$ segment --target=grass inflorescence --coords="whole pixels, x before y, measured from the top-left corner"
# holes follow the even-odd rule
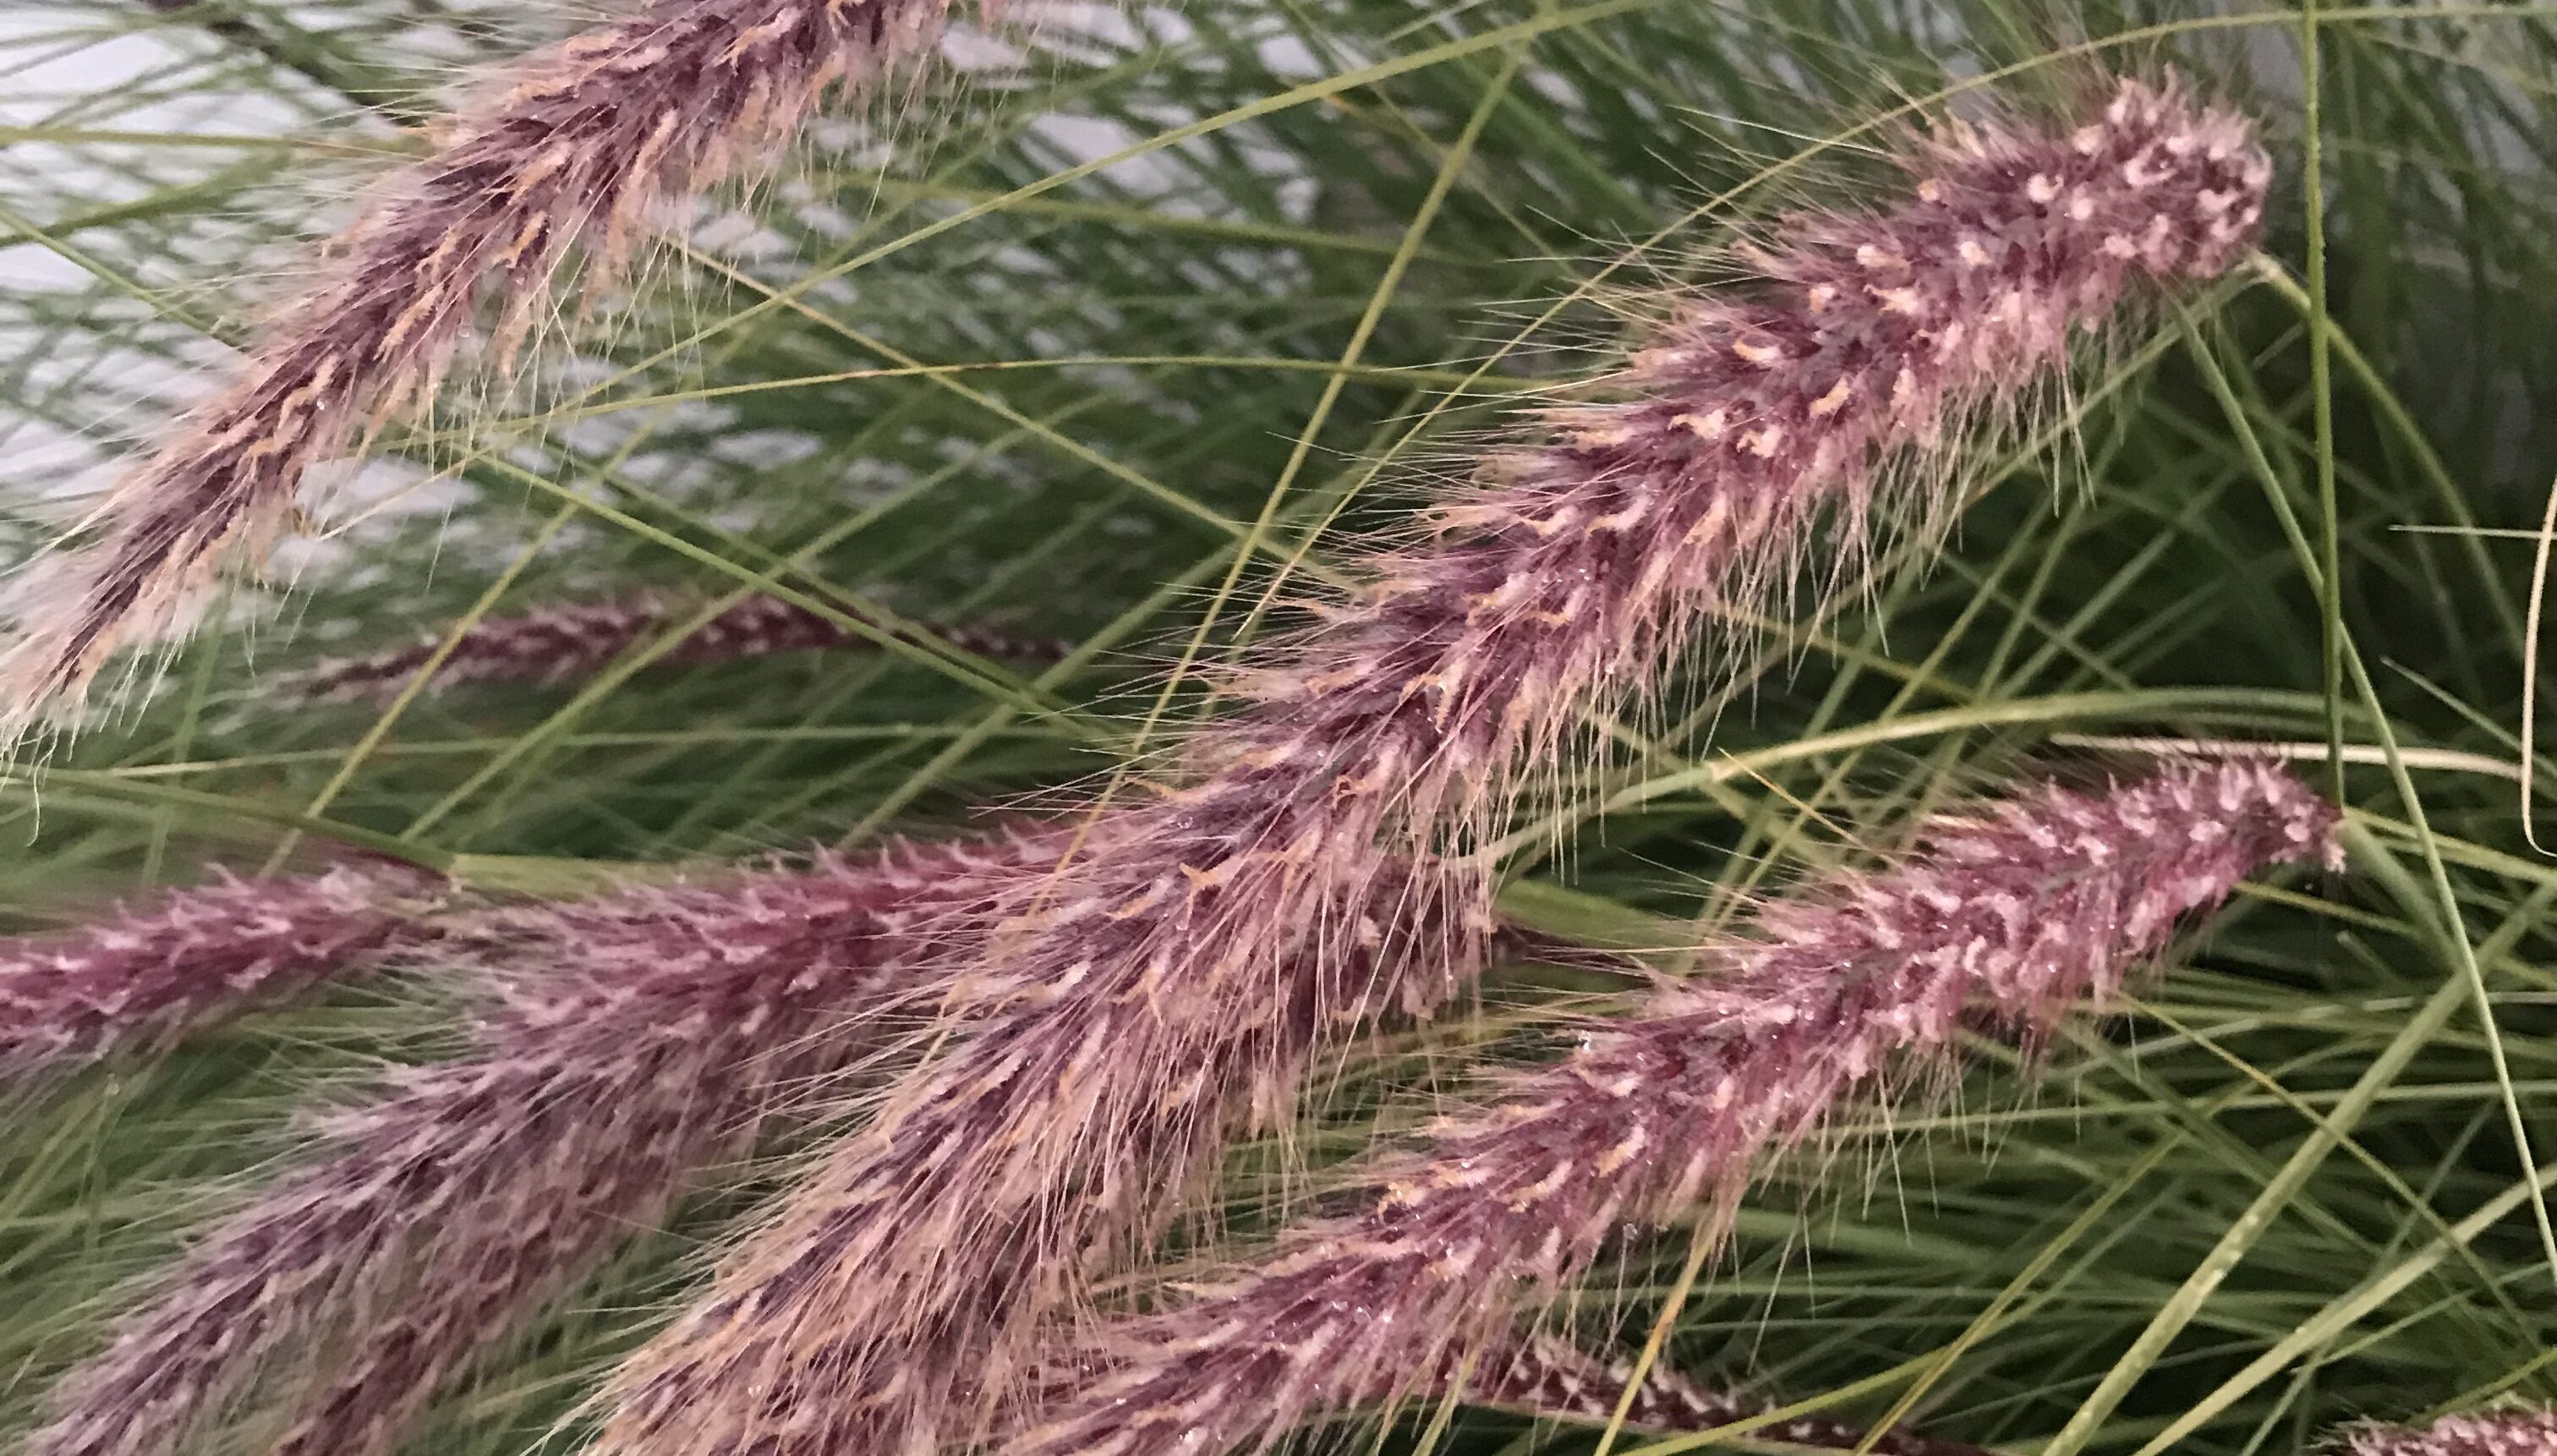
[[[0,950],[11,1130],[0,1141],[0,1426],[35,1452],[1135,1452],[1277,1443],[1550,1453],[1785,1444],[1900,1453],[2542,1449],[2557,1251],[2546,1241],[2549,882],[2514,812],[2532,537],[2551,457],[2546,117],[2557,32],[2531,7],[1892,11],[1846,0],[1273,4],[960,13],[902,0],[674,0],[612,16],[333,0],[6,14],[0,329],[21,711],[80,688],[117,643],[200,622],[48,756],[11,770],[15,938]],[[293,593],[202,606],[342,473],[354,505],[285,554]],[[989,839],[978,816],[1008,805],[1050,817]]]

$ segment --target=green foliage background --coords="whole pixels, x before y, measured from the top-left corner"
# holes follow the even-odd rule
[[[1752,215],[1855,194],[1898,107],[1937,114],[1950,88],[2067,96],[2094,66],[2177,66],[2260,116],[2282,166],[2266,270],[2123,339],[2075,381],[2041,446],[1985,465],[1951,551],[1923,574],[1891,555],[1831,612],[1761,625],[1736,686],[1700,670],[1562,785],[1563,850],[1523,852],[1509,903],[1538,922],[1656,942],[1807,866],[1887,848],[1911,811],[2029,768],[2083,770],[2081,734],[2348,741],[2352,871],[2250,891],[2119,1021],[2073,1031],[2036,1089],[1994,1048],[1957,1098],[1865,1117],[1752,1202],[1735,1248],[1684,1289],[1681,1239],[1652,1244],[1588,1292],[1585,1323],[1633,1343],[1667,1309],[1674,1365],[2021,1452],[2291,1452],[2351,1416],[2413,1417],[2508,1391],[2557,1396],[2557,1257],[2523,1156],[2557,1157],[2557,865],[2524,844],[2514,785],[2532,534],[2557,446],[2557,11],[2527,4],[2329,7],[2312,78],[2295,10],[1875,0],[1195,0],[1114,25],[1059,19],[1027,62],[813,136],[775,181],[713,205],[532,391],[496,392],[388,440],[361,495],[383,500],[275,597],[175,657],[156,695],[4,786],[0,910],[35,929],[154,883],[311,860],[313,839],[354,840],[511,888],[567,889],[618,868],[860,839],[1086,778],[1163,741],[1147,671],[1181,650],[1240,552],[1255,564],[1210,623],[1211,651],[1246,627],[1271,564],[1401,524],[1409,492],[1527,392],[1599,358]],[[290,288],[295,256],[407,154],[459,68],[512,55],[582,19],[409,0],[224,1],[193,12],[16,0],[0,16],[0,495],[19,557]],[[0,1129],[0,1403],[16,1415],[100,1333],[117,1287],[289,1142],[295,1103],[353,1096],[369,1066],[438,1046],[435,986],[367,987],[12,1105]],[[654,586],[713,595],[772,584],[1075,638],[1086,651],[1043,676],[938,653],[805,656],[365,709],[288,704],[264,687],[281,667],[488,610]],[[450,1403],[419,1451],[520,1451],[686,1274],[682,1257],[760,1186],[742,1173]],[[1292,1151],[1346,1151],[1557,1002],[1551,979],[1512,975],[1485,1011],[1380,1047]],[[1481,1450],[1584,1452],[1598,1434],[1469,1412],[1445,1438]],[[2319,115],[2326,307],[2310,299],[2303,163]],[[1293,1158],[1262,1145],[1236,1154],[1232,1212],[1248,1223]],[[2358,666],[2329,695],[2320,646],[2336,606]],[[2331,606],[2315,566],[2331,518],[2342,572]]]

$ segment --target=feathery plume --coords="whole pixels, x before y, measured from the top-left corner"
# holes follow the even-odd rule
[[[2355,1426],[2343,1433],[2340,1445],[2351,1456],[2557,1456],[2557,1410],[2535,1406],[2516,1406],[2496,1411],[2447,1416],[2423,1428],[2370,1424]]]
[[[1237,1060],[1282,1022],[1352,1020],[1381,1004],[1368,978],[1326,969],[1368,963],[1351,937],[1381,863],[1463,839],[1518,782],[1554,758],[1585,705],[1632,694],[1715,602],[1790,575],[1823,514],[1854,539],[1895,506],[1892,483],[1941,477],[1950,428],[1998,409],[2065,361],[2074,329],[2098,327],[2127,296],[2223,272],[2252,240],[2270,168],[2240,119],[2129,81],[2074,131],[1968,126],[1916,158],[1917,198],[1889,212],[1806,218],[1754,262],[1768,282],[1756,296],[1694,300],[1613,378],[1614,400],[1563,410],[1550,437],[1487,461],[1482,481],[1442,502],[1432,542],[1369,558],[1365,593],[1320,609],[1326,621],[1241,685],[1254,706],[1202,730],[1183,776],[1098,818],[1084,847],[993,953],[981,981],[1024,1009],[914,1086],[900,1110],[805,1183],[788,1213],[740,1253],[703,1302],[615,1377],[603,1448],[616,1456],[704,1456],[771,1436],[775,1454],[831,1448],[828,1421],[887,1433],[919,1450],[958,1405],[1002,1398],[959,1382],[1009,1379],[1047,1304],[1072,1289],[1057,1269],[1162,1218],[1189,1162],[1149,1157],[1167,1120],[1200,1136],[1248,1087],[1265,1098],[1286,1087]]]
[[[1537,1333],[1498,1340],[1476,1352],[1447,1352],[1421,1391],[1398,1390],[1408,1377],[1395,1372],[1394,1384],[1379,1387],[1369,1398],[1380,1401],[1405,1392],[1432,1402],[1457,1390],[1464,1403],[1502,1409],[1537,1419],[1603,1425],[1613,1421],[1621,1405],[1629,1428],[1664,1434],[1693,1433],[1718,1428],[1774,1409],[1774,1402],[1754,1393],[1701,1386],[1663,1364],[1654,1364],[1636,1384],[1631,1362],[1603,1359],[1555,1335]],[[1866,1440],[1866,1429],[1834,1418],[1813,1416],[1786,1420],[1760,1429],[1769,1438],[1817,1448],[1852,1450]],[[1883,1456],[1981,1456],[1977,1448],[1895,1429],[1874,1438],[1871,1449]],[[1064,1398],[1089,1380],[1089,1375],[1065,1369],[1042,1371],[1039,1385],[1049,1398]],[[1035,1400],[1020,1408],[1036,1410]]]
[[[1588,1026],[1579,1049],[1556,1066],[1513,1075],[1489,1105],[1443,1118],[1422,1146],[1370,1164],[1366,1213],[1300,1226],[1270,1259],[1194,1302],[1096,1329],[1073,1365],[1114,1370],[1006,1447],[1006,1456],[1204,1456],[1357,1399],[1500,1335],[1521,1304],[1585,1270],[1612,1231],[1701,1208],[1714,1238],[1765,1158],[1805,1140],[1849,1094],[1946,1078],[1968,1007],[2028,1038],[2113,989],[2187,917],[2217,906],[2245,875],[2275,861],[2334,860],[2336,812],[2284,771],[2262,763],[2177,768],[2097,797],[2052,788],[1970,817],[1935,820],[1912,862],[1885,873],[1837,876],[1761,912],[1751,933],[1708,947],[1699,983],[1663,990],[1645,1014]]]
[[[181,626],[222,556],[236,547],[254,558],[289,520],[306,470],[413,400],[431,400],[460,344],[483,312],[493,314],[493,364],[502,374],[546,304],[553,276],[584,254],[592,279],[608,278],[652,206],[701,192],[773,141],[788,136],[835,83],[869,84],[937,38],[951,0],[656,0],[635,17],[573,39],[520,66],[483,101],[453,118],[450,144],[393,183],[382,200],[329,251],[317,283],[263,332],[232,386],[187,419],[100,508],[104,539],[66,560],[29,600],[5,678],[8,721],[24,726],[55,699],[75,699],[118,644]]]
[[[1500,1342],[1477,1356],[1466,1386],[1466,1399],[1535,1416],[1603,1424],[1612,1421],[1621,1405],[1627,1426],[1662,1433],[1690,1433],[1711,1429],[1766,1412],[1774,1402],[1753,1394],[1704,1388],[1657,1362],[1635,1386],[1633,1366],[1623,1361],[1602,1361],[1571,1344],[1548,1335]],[[1854,1423],[1809,1415],[1786,1420],[1761,1429],[1764,1436],[1801,1446],[1852,1451],[1865,1443],[1868,1432]],[[1869,1449],[1883,1456],[1982,1456],[1977,1447],[1933,1439],[1911,1431],[1893,1430],[1874,1438]],[[1453,1379],[1451,1368],[1437,1383],[1441,1390]]]
[[[690,609],[683,602],[643,594],[616,602],[550,605],[516,615],[485,617],[466,629],[437,670],[432,686],[441,689],[469,683],[552,684],[592,677],[644,641],[668,629]],[[654,660],[661,664],[700,665],[797,651],[870,645],[872,639],[832,617],[769,594],[748,595],[695,628]],[[433,658],[445,635],[430,631],[413,646],[324,661],[288,677],[283,688],[300,697],[370,701],[394,695]],[[1071,649],[1064,643],[970,626],[934,625],[927,629],[953,647],[984,657],[1028,662],[1056,662]],[[847,604],[847,615],[865,615]]]
[[[67,1069],[126,1050],[155,1050],[248,1008],[292,993],[429,931],[422,914],[435,882],[424,873],[389,867],[340,867],[312,877],[246,881],[230,878],[168,893],[146,908],[130,909],[77,929],[0,941],[0,1079]]]
[[[950,937],[980,935],[997,891],[1056,858],[1063,841],[1042,830],[981,843],[894,847],[860,859],[697,888],[633,890],[583,904],[503,912],[442,943],[490,993],[477,1051],[467,1059],[413,1071],[382,1100],[334,1119],[332,1155],[289,1173],[193,1251],[101,1354],[67,1377],[29,1456],[152,1456],[172,1449],[294,1343],[337,1327],[355,1339],[278,1449],[293,1456],[381,1456],[448,1374],[663,1213],[703,1167],[752,1147],[759,1125],[809,1079],[843,1073],[876,1045],[868,1033],[894,1006],[932,999],[910,977]]]
[[[751,1250],[771,1261],[734,1270],[654,1348],[688,1356],[662,1368],[639,1356],[614,1378],[625,1402],[604,1440],[674,1441],[706,1451],[759,1450],[773,1456],[857,1448],[864,1440],[921,1454],[988,1414],[1032,1376],[1035,1349],[983,1349],[979,1332],[1072,1292],[1095,1264],[1076,1240],[1095,1221],[1065,1216],[1064,1208],[1123,1211],[1147,1233],[1169,1190],[1193,1183],[1241,1117],[1264,1128],[1284,1123],[1305,1065],[1342,1017],[1390,1009],[1422,1015],[1460,990],[1487,956],[1493,930],[1465,875],[1398,864],[1379,872],[1370,904],[1333,909],[1352,922],[1339,955],[1280,964],[1247,1016],[1223,1004],[1147,1001],[1147,991],[1097,996],[1073,969],[1048,986],[961,987],[972,1028],[962,1048],[899,1085],[874,1126],[853,1139],[875,1154],[867,1177],[847,1190],[828,1183],[824,1168],[792,1194]],[[938,1255],[908,1277],[866,1288],[863,1307],[888,1330],[889,1350],[834,1341],[827,1327],[773,1319],[795,1311],[782,1292],[800,1277],[836,1277],[829,1254],[863,1252],[832,1242],[847,1234],[874,1246],[892,1236]],[[1046,889],[1034,875],[1013,896],[1012,909]],[[1107,1135],[1106,1156],[1095,1158],[1074,1139]],[[846,1219],[885,1208],[896,1220]]]
[[[1763,1400],[1733,1391],[1703,1390],[1664,1364],[1655,1363],[1636,1386],[1631,1364],[1602,1360],[1577,1346],[1548,1333],[1501,1341],[1475,1355],[1464,1383],[1464,1398],[1475,1403],[1506,1408],[1539,1417],[1602,1423],[1612,1420],[1620,1404],[1626,1406],[1626,1424],[1643,1429],[1681,1432],[1709,1429],[1767,1409]],[[1467,1365],[1462,1356],[1443,1358],[1428,1395],[1442,1394]],[[1396,1393],[1391,1388],[1377,1392],[1380,1398]]]

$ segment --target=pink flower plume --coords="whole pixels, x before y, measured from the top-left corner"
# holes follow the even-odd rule
[[[434,893],[430,875],[391,867],[341,867],[314,877],[261,880],[224,879],[164,894],[154,902],[71,930],[0,941],[0,1080],[75,1066],[128,1050],[153,1051],[255,1005],[289,995],[426,933],[418,903]]]
[[[877,1026],[896,1006],[929,1012],[940,989],[916,977],[957,939],[983,935],[996,895],[1057,856],[1062,841],[1045,831],[979,844],[901,846],[804,871],[759,873],[701,889],[639,889],[582,904],[502,912],[437,947],[442,958],[460,962],[491,996],[473,1055],[407,1073],[386,1096],[332,1119],[327,1154],[286,1174],[208,1236],[144,1299],[108,1349],[67,1375],[29,1456],[153,1456],[175,1449],[255,1374],[318,1333],[364,1314],[277,1451],[302,1456],[380,1456],[451,1373],[663,1212],[703,1168],[752,1147],[757,1129],[812,1079],[842,1075],[878,1047]]]
[[[770,1456],[872,1445],[911,1452],[981,1423],[1086,1266],[1160,1224],[1221,1127],[1283,1108],[1315,1038],[1426,988],[1425,1002],[1472,974],[1468,937],[1452,936],[1410,970],[1376,951],[1373,906],[1402,894],[1388,866],[1447,851],[1555,760],[1583,711],[1643,694],[1662,660],[1718,607],[1792,576],[1826,518],[1855,541],[1877,520],[1930,516],[1933,497],[1894,487],[1941,479],[1964,422],[1993,415],[2065,364],[2075,332],[2106,324],[2126,300],[2219,275],[2251,245],[2270,169],[2243,121],[2164,88],[2128,81],[2074,127],[1968,126],[1909,158],[1916,195],[1888,211],[1796,218],[1755,262],[1766,282],[1750,294],[1695,297],[1609,380],[1609,401],[1564,409],[1544,438],[1495,455],[1437,505],[1432,539],[1367,559],[1364,591],[1321,609],[1325,624],[1277,649],[1239,685],[1253,706],[1201,731],[1180,774],[1101,814],[1070,862],[1029,901],[972,979],[1007,1014],[914,1082],[893,1113],[810,1177],[788,1210],[734,1257],[711,1293],[614,1378],[602,1447],[612,1456],[707,1456],[767,1441]]]
[[[1067,1207],[1118,1213],[1132,1233],[1151,1233],[1170,1192],[1196,1181],[1239,1121],[1267,1127],[1284,1119],[1312,1054],[1351,1016],[1390,1009],[1422,1014],[1458,992],[1484,958],[1491,931],[1463,877],[1397,866],[1380,873],[1370,905],[1343,909],[1345,954],[1276,967],[1270,1000],[1239,1016],[1214,1003],[1187,1009],[1136,995],[1088,995],[1071,971],[1050,986],[962,987],[972,1031],[960,1049],[901,1083],[862,1143],[861,1177],[843,1182],[826,1166],[800,1185],[752,1248],[762,1262],[731,1275],[658,1346],[703,1356],[660,1372],[643,1360],[620,1373],[625,1429],[715,1450],[833,1451],[867,1440],[919,1454],[962,1435],[1029,1374],[1032,1350],[1010,1367],[994,1362],[976,1342],[983,1328],[1067,1296],[1091,1264],[1076,1241],[1106,1220],[1067,1215]],[[828,1347],[829,1330],[790,1321],[791,1303],[766,1304],[772,1290],[833,1273],[833,1259],[865,1251],[833,1242],[849,1234],[875,1244],[893,1234],[940,1252],[923,1268],[882,1270],[863,1295],[871,1317],[894,1332],[890,1348]],[[911,1403],[946,1381],[968,1391],[968,1402]],[[1042,876],[1028,875],[1014,895],[1015,912],[1047,890]],[[1112,1139],[1104,1156],[1083,1139],[1099,1127]],[[761,1385],[774,1366],[801,1374]],[[796,1341],[801,1359],[774,1361]],[[893,1213],[893,1223],[846,1216]]]
[[[1497,1342],[1474,1358],[1464,1393],[1467,1400],[1535,1416],[1601,1424],[1612,1421],[1621,1406],[1629,1428],[1667,1434],[1700,1432],[1763,1414],[1775,1403],[1757,1395],[1700,1385],[1657,1363],[1636,1384],[1631,1363],[1599,1360],[1576,1346],[1548,1335]],[[1866,1442],[1867,1430],[1853,1423],[1819,1415],[1786,1419],[1761,1428],[1762,1435],[1796,1445],[1852,1452]],[[1869,1449],[1881,1456],[1982,1456],[1978,1448],[1896,1429],[1874,1438]],[[1452,1372],[1439,1382],[1441,1391],[1453,1379]]]
[[[2355,1427],[2344,1433],[2338,1445],[2352,1456],[2557,1456],[2557,1412],[2544,1407],[2515,1406],[2499,1410],[2447,1416],[2421,1428],[2372,1424]]]
[[[683,603],[650,595],[612,602],[551,605],[514,615],[485,617],[465,630],[437,670],[432,684],[439,689],[470,683],[563,683],[589,678],[689,614]],[[835,618],[766,593],[746,596],[689,631],[655,660],[667,665],[702,665],[798,651],[869,646],[872,639]],[[445,636],[440,632],[424,635],[416,645],[321,662],[288,678],[286,691],[317,698],[367,700],[391,697],[432,660]],[[944,643],[979,656],[1021,662],[1052,662],[1066,655],[1067,645],[972,626],[936,625],[928,629]],[[848,604],[847,615],[863,615]]]
[[[1297,1227],[1271,1257],[1196,1301],[1092,1331],[1075,1366],[1112,1370],[1006,1447],[1006,1456],[1194,1456],[1277,1436],[1305,1416],[1365,1399],[1499,1337],[1518,1310],[1587,1268],[1613,1231],[1701,1208],[1719,1224],[1769,1157],[1804,1140],[1851,1095],[1944,1079],[1969,1008],[2027,1037],[2111,992],[2187,918],[2215,907],[2246,875],[2276,861],[2331,861],[2337,813],[2285,772],[2263,764],[2178,768],[2095,797],[2051,788],[1971,817],[1936,820],[1911,862],[1883,873],[1834,877],[1767,909],[1747,934],[1708,947],[1697,982],[1661,992],[1645,1012],[1588,1027],[1581,1049],[1554,1067],[1513,1075],[1484,1106],[1444,1117],[1421,1146],[1380,1157],[1365,1169],[1366,1212]]]
[[[699,193],[796,128],[830,87],[867,84],[928,47],[941,30],[950,0],[656,0],[634,17],[573,39],[523,65],[452,122],[450,143],[392,183],[377,205],[330,250],[317,282],[261,334],[229,389],[188,416],[98,511],[103,539],[64,561],[27,600],[5,674],[5,721],[23,726],[55,700],[75,699],[118,644],[183,626],[226,554],[258,555],[289,519],[307,471],[414,400],[430,400],[474,323],[493,315],[493,365],[502,374],[550,297],[553,280],[584,256],[595,279],[608,278],[652,206]]]

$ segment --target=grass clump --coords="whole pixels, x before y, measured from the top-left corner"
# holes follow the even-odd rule
[[[1532,1077],[1560,1026],[1627,1022],[1649,978],[1708,975],[1734,921],[1797,884],[1888,874],[1906,826],[2024,779],[2130,780],[2162,744],[2253,745],[2342,800],[2347,868],[2250,882],[2110,1021],[2063,1018],[2030,1052],[1971,1022],[1954,1095],[1835,1113],[1706,1239],[1632,1234],[1574,1267],[1546,1312],[1577,1350],[1624,1354],[1608,1421],[1437,1367],[1396,1372],[1408,1418],[1311,1439],[1564,1451],[1648,1441],[1655,1370],[1786,1401],[1787,1415],[1998,1449],[2244,1454],[2462,1427],[2557,1392],[2546,960],[2555,892],[2516,804],[2533,530],[2554,451],[2546,125],[2557,33],[2532,9],[1283,2],[972,20],[929,79],[797,126],[787,157],[709,190],[584,315],[526,279],[518,367],[457,370],[333,486],[330,527],[221,599],[211,626],[111,677],[78,735],[7,770],[16,927],[84,934],[102,900],[141,905],[222,869],[281,886],[352,856],[413,865],[457,914],[517,913],[890,835],[960,839],[989,804],[1117,805],[937,947],[884,1040],[809,1047],[731,1111],[676,1103],[684,1146],[603,1213],[648,1226],[578,1244],[583,1283],[434,1372],[468,1369],[414,1421],[331,1438],[486,1453],[589,1448],[620,1365],[814,1157],[934,1156],[897,1129],[936,1126],[993,1146],[944,1092],[1009,1086],[1035,1010],[1088,975],[1136,1018],[1086,1141],[1024,1154],[1022,1240],[996,1222],[890,1230],[932,1276],[842,1349],[832,1313],[794,1330],[792,1360],[859,1370],[895,1398],[772,1397],[742,1433],[822,1444],[828,1420],[874,1420],[864,1445],[964,1442],[1057,1381],[1104,1390],[1112,1355],[1019,1338],[906,1340],[1008,1257],[1037,1311],[1180,1309],[1182,1272],[1311,1216],[1357,1187],[1360,1150],[1409,1132],[1480,1074]],[[1893,508],[1869,548],[1757,557],[1696,630],[1664,630],[1640,610],[1582,619],[1597,644],[1568,663],[1402,660],[1437,621],[1358,592],[1446,561],[1446,533],[1557,540],[1518,513],[1434,522],[1415,508],[1484,478],[1535,492],[1564,463],[1617,490],[1643,440],[1670,427],[1775,468],[1804,436],[1752,419],[1643,412],[1695,339],[1782,353],[1816,327],[1809,289],[1902,318],[1921,282],[1887,267],[1921,134],[1963,156],[1957,118],[2068,115],[2139,74],[2249,117],[2272,165],[2223,256],[2060,386],[1966,381],[1941,509]],[[412,124],[591,19],[395,0],[1,13],[0,297],[10,552],[30,562],[219,378],[359,263],[366,231],[344,203],[437,148],[470,144]],[[0,1353],[10,1428],[59,1418],[56,1381],[94,1360],[190,1235],[333,1164],[293,1114],[317,1100],[381,1115],[486,1054],[461,940],[164,1054],[26,1083],[0,1147]],[[273,1445],[392,1338],[397,1278],[208,1397],[186,1439],[205,1451]],[[422,625],[445,661],[568,603],[643,602],[555,683],[423,692]],[[1352,701],[1408,738],[1393,773],[1337,753],[1281,794],[1288,742]],[[1229,973],[1263,995],[1300,964],[1323,995],[1184,1011],[1149,972]],[[700,632],[757,612],[857,652],[696,652]],[[1472,585],[1499,611],[1560,631],[1532,570]],[[1983,132],[1982,174],[2039,206],[2048,171]],[[1166,1114],[1163,1086],[1224,1047],[1215,1113]],[[317,664],[397,660],[387,691],[314,698]],[[1838,419],[1840,376],[1787,380],[1788,426]],[[1304,875],[1235,918],[1231,872]],[[510,300],[450,299],[499,354]],[[2190,238],[2253,199],[2195,186]],[[1337,623],[1282,638],[1270,612],[1300,596]],[[1993,331],[2005,304],[1951,292],[1942,313]],[[357,264],[311,263],[310,240],[352,224]]]

